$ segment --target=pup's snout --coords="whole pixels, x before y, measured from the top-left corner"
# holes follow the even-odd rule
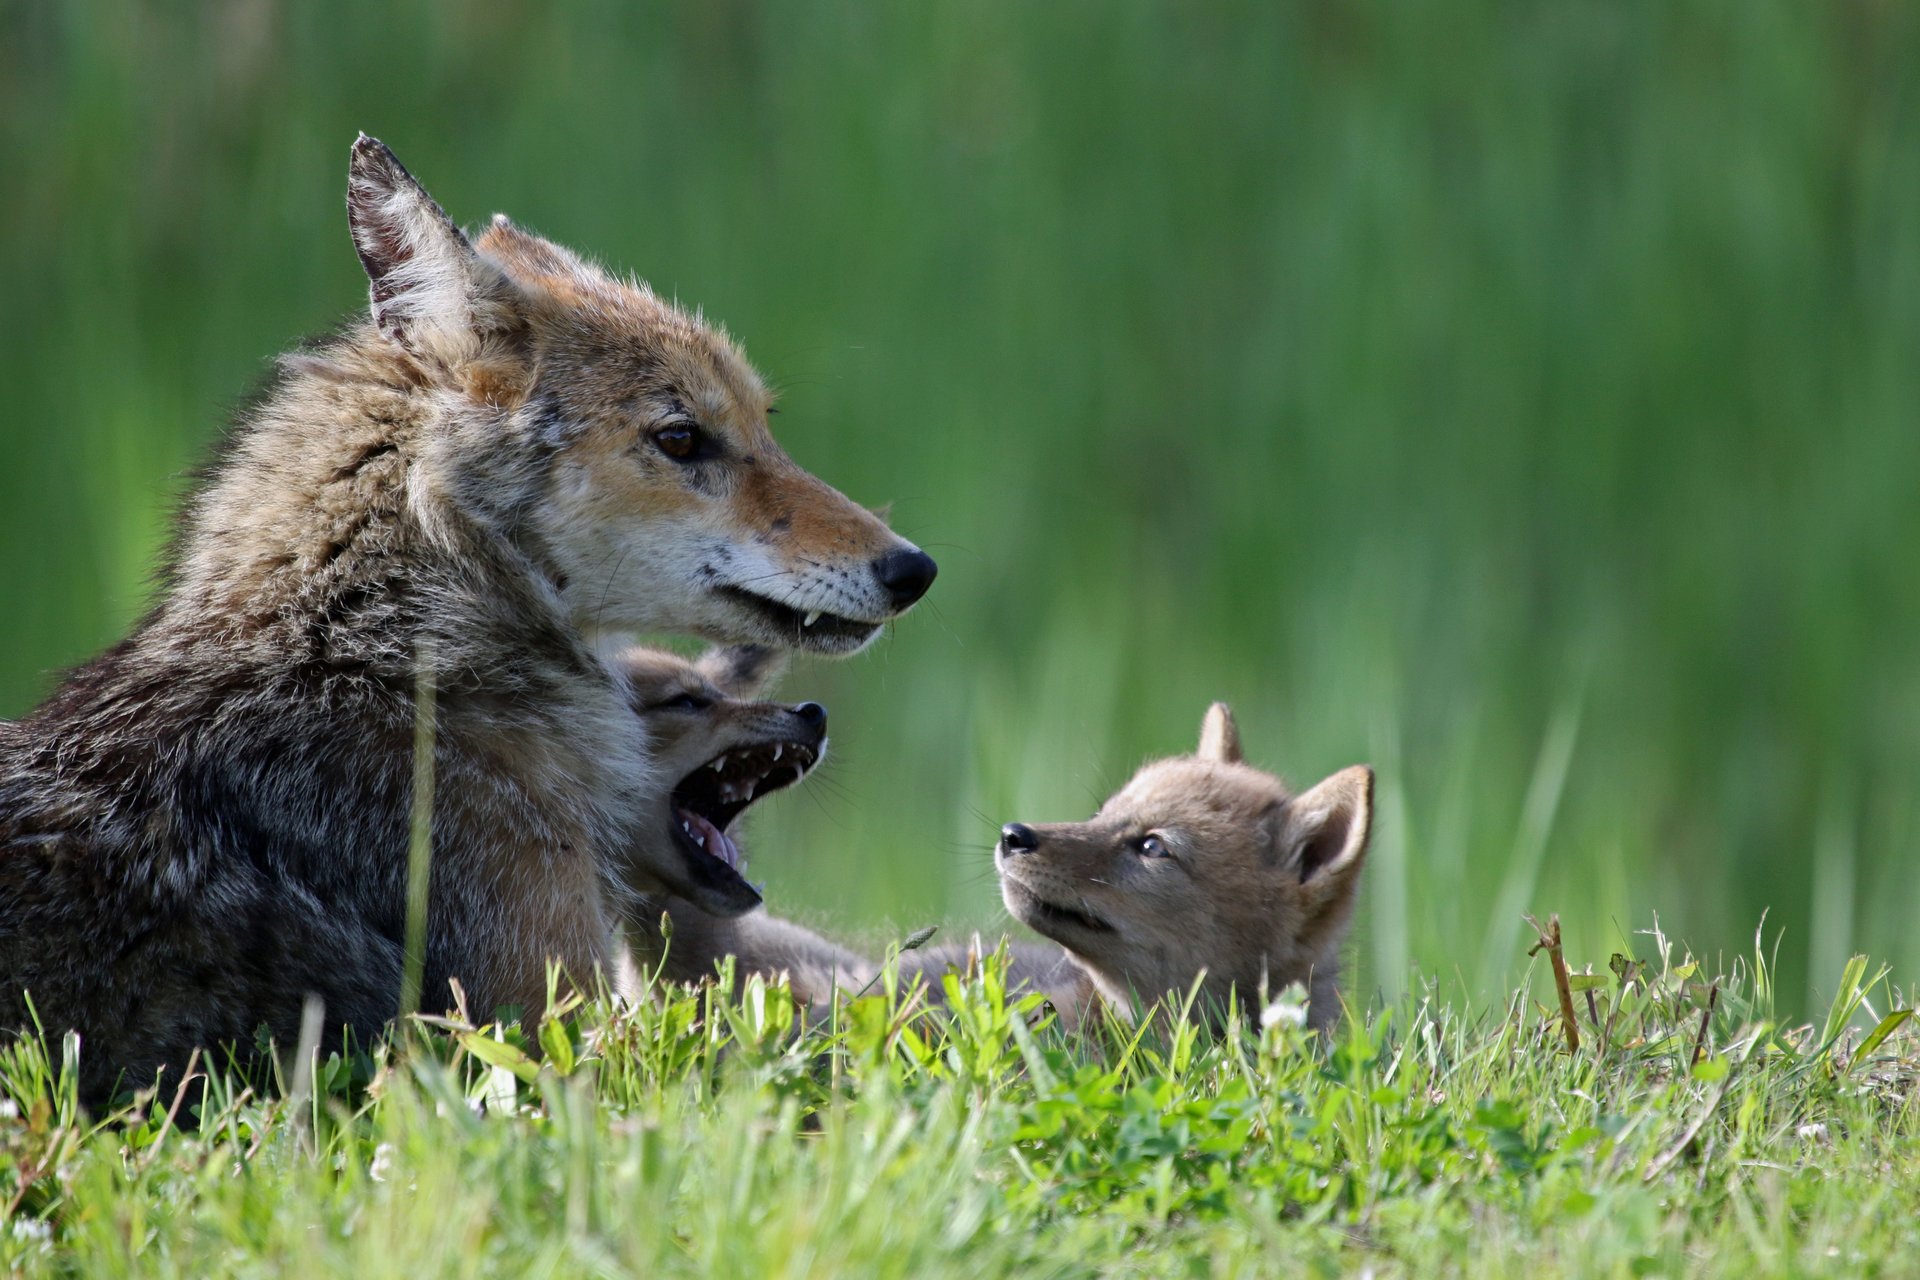
[[[872,568],[880,585],[887,591],[894,607],[902,611],[924,595],[937,575],[937,564],[930,556],[916,548],[899,548],[873,560]]]
[[[1040,842],[1038,833],[1026,824],[1016,822],[1007,824],[1002,828],[1000,846],[1003,852],[1009,855],[1028,854],[1038,848]]]
[[[816,732],[824,733],[826,727],[828,713],[826,708],[821,704],[809,701],[793,706],[792,712]]]

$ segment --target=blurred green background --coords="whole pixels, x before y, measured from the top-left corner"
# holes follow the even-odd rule
[[[931,549],[943,567],[930,601],[855,662],[799,664],[786,689],[832,706],[837,762],[814,785],[765,806],[752,843],[774,905],[856,933],[935,922],[1001,922],[987,848],[1001,821],[1079,818],[1147,756],[1189,748],[1206,700],[1232,700],[1254,757],[1301,783],[1358,759],[1381,769],[1379,829],[1356,937],[1357,989],[1398,993],[1419,973],[1483,994],[1524,965],[1522,910],[1561,912],[1575,959],[1603,958],[1653,921],[1707,953],[1746,951],[1765,912],[1788,1006],[1821,996],[1856,949],[1920,973],[1920,79],[1920,11],[1907,4],[1800,0],[1109,5],[944,3],[150,4],[0,0],[0,386],[0,714],[17,715],[134,620],[184,474],[273,354],[365,301],[342,215],[346,149],[359,128],[384,137],[462,222],[504,210],[724,319],[786,396],[777,427],[794,455]]]

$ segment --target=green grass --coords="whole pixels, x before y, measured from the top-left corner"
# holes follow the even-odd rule
[[[1234,1009],[1220,1034],[1164,1013],[1135,1031],[1113,1024],[1081,1040],[1029,1023],[1037,997],[1007,1001],[994,968],[967,985],[949,978],[950,1014],[888,989],[844,1003],[814,1027],[800,1026],[784,988],[750,980],[736,998],[680,987],[623,1010],[595,1006],[540,1024],[541,1065],[516,1031],[417,1023],[405,1048],[352,1060],[329,1054],[290,1089],[216,1081],[194,1115],[164,1086],[103,1124],[78,1115],[61,1053],[25,1043],[0,1056],[0,1268],[75,1275],[1097,1275],[1853,1275],[1905,1273],[1920,1238],[1911,1195],[1920,1173],[1920,1039],[1883,979],[1855,961],[1822,1028],[1773,1021],[1770,965],[1761,953],[1716,978],[1654,935],[1641,962],[1578,993],[1581,1048],[1568,1054],[1557,1014],[1516,992],[1504,1007],[1469,1015],[1421,993],[1350,1020],[1328,1044],[1296,1025],[1283,992],[1269,1008]]]

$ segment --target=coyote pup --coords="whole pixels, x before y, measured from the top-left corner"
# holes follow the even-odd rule
[[[1338,951],[1351,916],[1370,829],[1373,774],[1366,766],[1350,766],[1295,797],[1275,777],[1243,763],[1237,727],[1227,706],[1216,702],[1205,715],[1198,753],[1148,764],[1088,822],[1045,825],[1007,824],[995,852],[1004,902],[1015,918],[1064,947],[1070,970],[1031,948],[1016,949],[1012,972],[1050,995],[1070,1023],[1102,1001],[1125,1014],[1137,1001],[1185,991],[1203,970],[1202,1001],[1222,1007],[1231,988],[1243,999],[1299,981],[1310,988],[1310,1025],[1325,1028],[1338,1013]]]
[[[471,242],[383,145],[363,136],[351,149],[347,206],[353,241],[369,280],[370,314],[332,340],[281,360],[275,387],[241,422],[184,513],[156,604],[131,636],[69,677],[27,720],[0,724],[0,1025],[80,1031],[82,1092],[92,1102],[221,1042],[251,1043],[258,1026],[290,1045],[309,994],[322,999],[328,1026],[372,1036],[398,1011],[402,982],[417,688],[433,685],[431,852],[421,1003],[442,1008],[457,976],[478,1012],[541,1005],[550,960],[581,981],[612,960],[617,920],[639,889],[680,894],[720,917],[750,910],[760,896],[711,846],[654,840],[647,800],[658,767],[621,673],[600,658],[601,634],[667,631],[830,654],[856,652],[927,590],[933,560],[787,457],[767,431],[770,396],[738,348],[696,316],[498,217]]]
[[[790,706],[755,699],[777,678],[780,657],[761,647],[714,648],[693,663],[661,650],[633,649],[621,658],[632,692],[632,705],[647,729],[662,784],[655,787],[649,838],[715,855],[739,871],[746,860],[733,827],[748,807],[767,794],[798,782],[826,755],[826,709],[812,702]],[[796,996],[808,1004],[824,1001],[837,984],[858,986],[872,976],[874,965],[809,931],[758,909],[732,918],[705,912],[684,898],[647,891],[628,909],[625,932],[633,969],[682,983],[712,977],[719,960],[734,956],[740,974],[787,975]],[[628,972],[622,982],[631,990],[639,975]],[[663,914],[669,919],[670,936],[660,928]]]

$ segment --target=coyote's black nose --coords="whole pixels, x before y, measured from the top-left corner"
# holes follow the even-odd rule
[[[895,607],[902,610],[915,602],[924,595],[937,574],[937,565],[931,557],[918,549],[903,548],[888,553],[873,561],[872,568],[880,584],[887,590]]]
[[[1031,852],[1038,848],[1039,836],[1032,828],[1022,823],[1007,823],[1001,830],[1001,847],[1007,854],[1022,854]]]
[[[827,721],[827,709],[821,704],[814,702],[806,702],[792,707],[793,713],[816,731],[824,732]]]

